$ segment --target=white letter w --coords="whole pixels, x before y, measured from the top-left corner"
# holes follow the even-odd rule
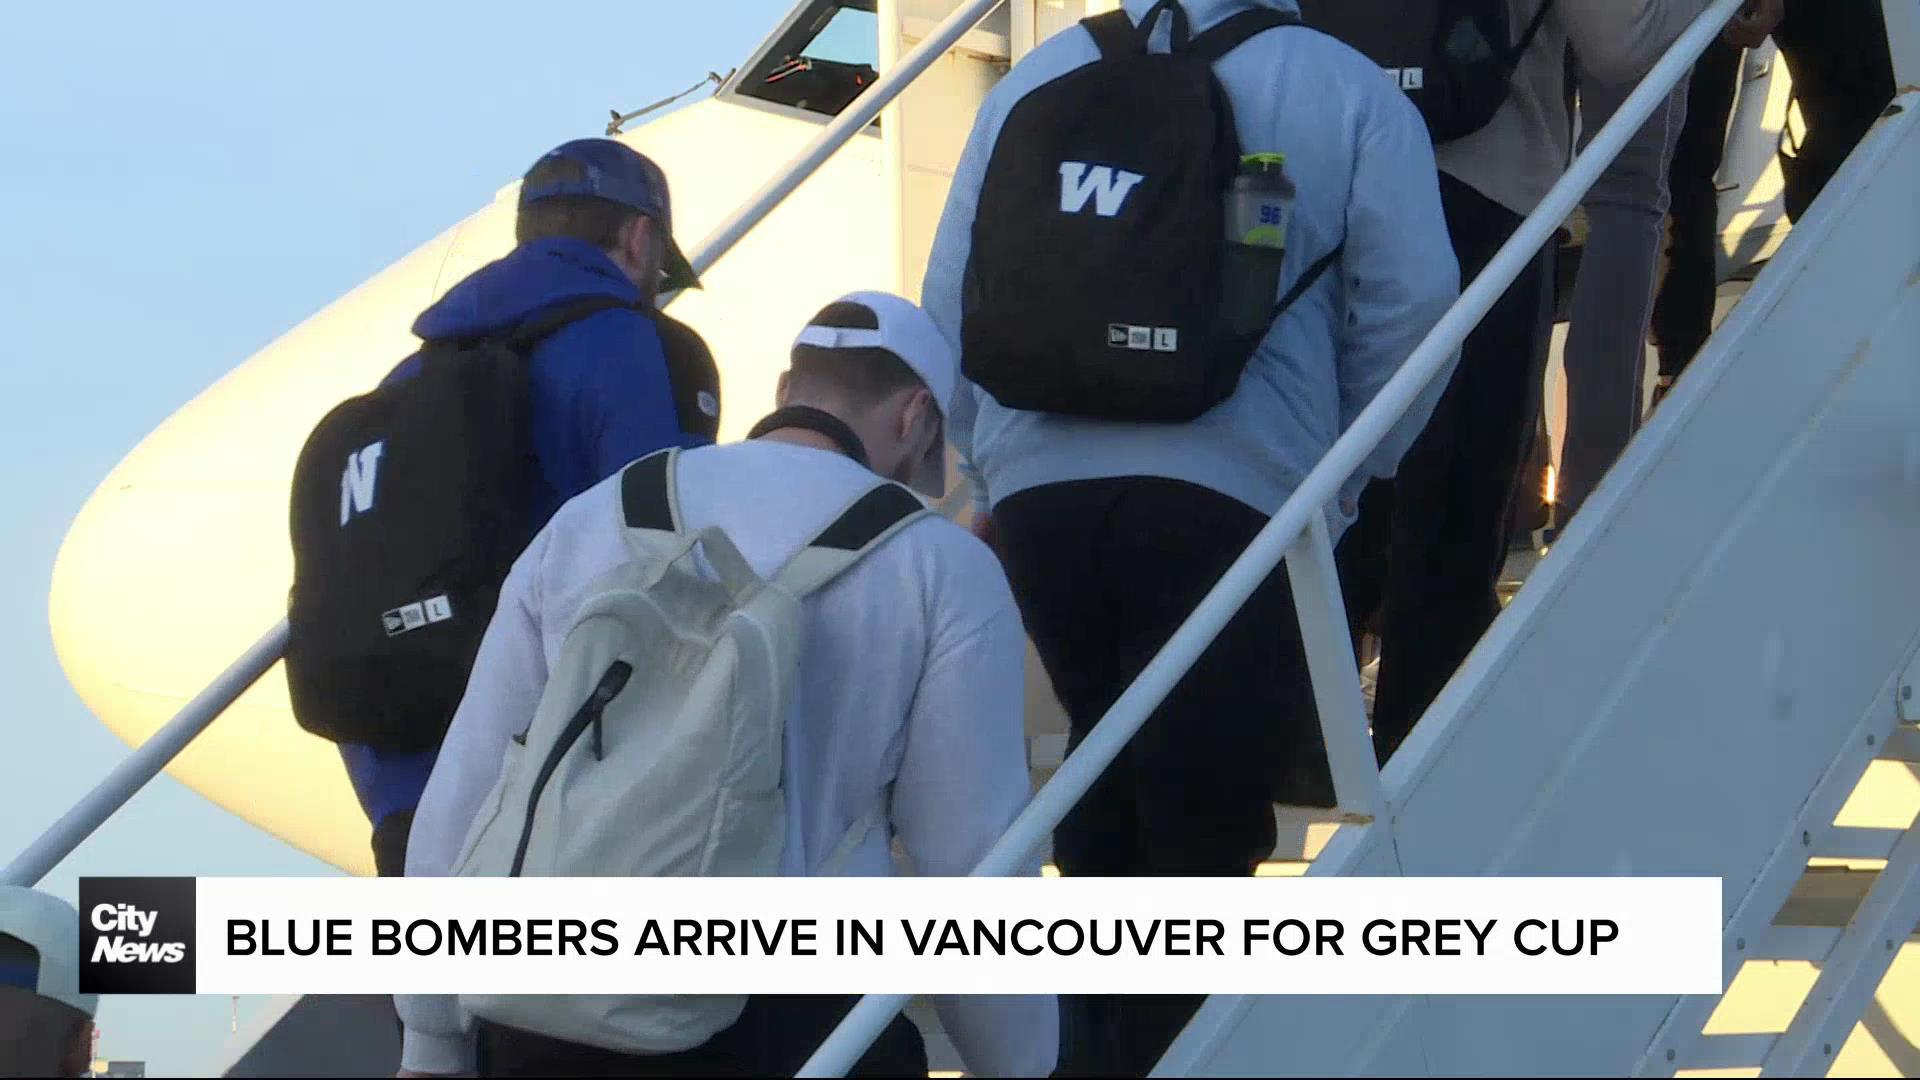
[[[1095,201],[1097,214],[1102,217],[1115,217],[1134,188],[1145,179],[1141,175],[1114,169],[1108,166],[1093,166],[1080,162],[1065,162],[1059,167],[1062,180],[1061,212],[1071,214],[1082,213],[1090,200]]]
[[[354,512],[365,513],[372,509],[374,501],[378,462],[384,447],[383,442],[377,442],[349,456],[341,481],[340,524],[345,527]]]

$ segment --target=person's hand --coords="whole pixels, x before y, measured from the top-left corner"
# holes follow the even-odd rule
[[[1785,0],[1749,0],[1723,30],[1723,40],[1732,45],[1744,48],[1758,48],[1772,34],[1784,17]]]

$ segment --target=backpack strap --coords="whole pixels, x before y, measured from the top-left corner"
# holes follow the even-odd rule
[[[1082,25],[1093,38],[1104,59],[1115,59],[1123,56],[1144,54],[1146,50],[1145,35],[1138,33],[1124,9],[1117,9],[1081,20]]]
[[[630,530],[673,533],[680,533],[681,527],[677,496],[676,463],[679,452],[677,448],[657,452],[627,466],[622,475],[622,506],[625,525]]]
[[[584,298],[554,306],[522,322],[506,333],[504,340],[510,349],[522,352],[530,349],[560,330],[591,315],[608,310],[623,309],[650,316],[652,309],[636,302],[623,300],[608,294]]]
[[[1344,240],[1308,268],[1280,300],[1276,305],[1269,321],[1269,325],[1290,308],[1310,289],[1321,279],[1330,268],[1340,260],[1344,251]]]
[[[1164,12],[1170,16],[1170,52],[1183,52],[1189,48],[1192,38],[1189,16],[1180,0],[1161,0],[1148,10],[1138,26],[1138,34],[1143,50],[1147,47],[1160,15]]]
[[[823,587],[913,521],[930,513],[918,498],[901,485],[887,481],[853,500],[812,542],[795,554],[772,579],[802,599]]]
[[[1515,43],[1505,59],[1505,66],[1510,70],[1515,69],[1528,51],[1541,30],[1554,5],[1554,0],[1542,0],[1541,6],[1520,39]]]
[[[1302,25],[1302,21],[1297,12],[1284,12],[1270,9],[1245,10],[1231,16],[1194,39],[1188,47],[1187,54],[1203,60],[1211,66],[1253,37],[1267,30],[1281,27]]]

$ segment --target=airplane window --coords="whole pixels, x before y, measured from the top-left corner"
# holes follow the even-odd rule
[[[873,0],[815,4],[741,81],[739,93],[829,116],[837,115],[878,78],[878,22]]]

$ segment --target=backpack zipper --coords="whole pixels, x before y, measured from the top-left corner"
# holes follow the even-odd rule
[[[603,759],[602,726],[604,710],[624,688],[633,674],[633,667],[625,661],[616,661],[607,669],[586,701],[570,719],[543,762],[529,794],[523,826],[509,874],[512,878],[520,876],[530,841],[538,804],[546,786],[562,758],[569,752],[590,725],[594,730],[593,750],[596,761]]]

